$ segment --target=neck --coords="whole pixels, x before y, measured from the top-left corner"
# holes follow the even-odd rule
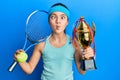
[[[67,37],[65,33],[57,34],[55,34],[53,33],[50,38],[50,42],[54,47],[58,47],[62,46],[66,43],[67,39]]]
[[[65,33],[61,34],[52,34],[50,38],[50,44],[57,48],[58,47],[60,47],[64,45],[67,41],[67,37]]]
[[[64,33],[58,34],[54,34],[54,32],[51,36],[51,38],[55,40],[56,41],[60,41],[66,39],[66,34]]]

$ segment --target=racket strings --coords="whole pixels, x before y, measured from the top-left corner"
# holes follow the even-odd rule
[[[32,15],[28,21],[27,25],[26,23],[27,26],[26,31],[28,39],[32,42],[37,42],[43,40],[44,40],[44,38],[48,36],[51,32],[51,30],[49,26],[48,22],[47,18],[48,20],[47,14],[44,12],[36,12],[36,13]]]

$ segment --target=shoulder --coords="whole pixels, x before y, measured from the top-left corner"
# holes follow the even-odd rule
[[[45,42],[42,42],[38,44],[33,48],[39,50],[41,53],[43,51],[45,44]]]
[[[46,37],[44,41],[37,44],[34,49],[38,49],[42,54],[43,49],[44,50],[46,42],[49,38],[51,36],[47,36],[49,37]]]
[[[72,37],[68,35],[66,35],[67,37],[68,42],[71,44],[72,44]]]

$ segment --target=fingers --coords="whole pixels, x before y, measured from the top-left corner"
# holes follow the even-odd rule
[[[20,49],[16,51],[16,54],[19,54],[21,52],[26,52],[24,50]]]
[[[94,52],[92,48],[90,47],[86,49],[85,49],[82,56],[83,57],[87,59],[92,58],[90,57],[94,57]]]
[[[92,58],[90,57],[94,57],[94,54],[90,53],[86,54],[84,54],[83,57],[87,59]]]
[[[20,49],[16,51],[14,55],[14,60],[17,60],[18,56],[17,58],[17,54],[20,54],[22,52],[26,52],[24,50]]]

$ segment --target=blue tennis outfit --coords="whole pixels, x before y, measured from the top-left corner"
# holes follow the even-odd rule
[[[61,47],[57,48],[56,48],[50,44],[49,40],[49,36],[46,40],[44,50],[42,51],[43,65],[44,67],[43,72],[41,76],[41,80],[73,80],[73,75],[72,66],[72,62],[74,59],[74,51],[75,51],[71,43],[70,37],[67,35],[67,40],[66,44]]]

